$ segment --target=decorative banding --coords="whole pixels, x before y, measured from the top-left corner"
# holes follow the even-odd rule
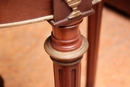
[[[54,49],[50,46],[50,38],[52,37],[47,38],[47,40],[45,42],[44,46],[45,50],[50,56],[56,60],[61,61],[65,61],[69,60],[67,61],[72,60],[76,60],[84,54],[88,48],[88,43],[85,37],[83,36],[82,35],[83,41],[81,46],[79,46],[81,47],[76,50],[68,52],[61,52]]]
[[[22,21],[9,23],[1,24],[0,23],[0,28],[10,27],[24,25],[34,23],[44,21],[53,19],[53,15],[50,15],[46,16],[34,19]]]
[[[54,62],[60,65],[65,66],[71,66],[76,64],[80,62],[82,58],[82,57],[78,59],[78,60],[70,62],[60,62],[52,58],[51,58],[53,62]]]
[[[77,37],[73,39],[69,40],[60,40],[56,38],[52,35],[51,38],[53,40],[49,41],[52,43],[50,43],[51,47],[55,49],[61,51],[65,51],[63,52],[67,51],[71,51],[76,49],[79,48],[82,43],[82,38],[80,38],[81,36],[80,32]]]

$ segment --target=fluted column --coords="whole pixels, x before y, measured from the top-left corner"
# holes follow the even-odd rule
[[[80,20],[80,21],[76,23],[76,22],[71,24],[67,26],[61,26],[59,27],[53,26],[52,34],[51,35],[45,42],[44,46],[46,51],[50,56],[51,60],[52,58],[54,69],[55,87],[80,87],[81,73],[81,62],[80,62],[84,53],[87,50],[88,46],[87,40],[81,35],[79,29],[79,25],[82,20]]]

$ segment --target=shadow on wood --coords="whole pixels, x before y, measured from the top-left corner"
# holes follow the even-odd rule
[[[0,87],[4,87],[4,81],[1,75],[0,76]]]

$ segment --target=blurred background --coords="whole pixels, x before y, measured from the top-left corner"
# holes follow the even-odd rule
[[[0,87],[54,87],[53,68],[52,61],[44,50],[43,45],[45,40],[51,33],[51,26],[46,22],[41,22],[37,23],[20,26],[0,29]],[[113,10],[113,5],[108,7],[108,3],[106,8],[106,6],[103,7],[102,21],[100,35],[100,41],[98,57],[98,61],[95,87],[130,87],[130,17],[128,13],[126,12],[118,9],[118,11],[114,9]],[[83,59],[82,60],[82,66],[81,83],[81,87],[85,87],[86,69],[86,54],[85,54]],[[86,36],[87,30],[87,18],[84,18],[84,20],[80,26],[81,33],[85,36]],[[126,10],[130,11],[130,8]]]

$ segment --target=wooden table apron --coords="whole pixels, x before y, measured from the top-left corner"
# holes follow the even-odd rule
[[[27,20],[33,19],[49,15],[53,14],[52,3],[53,0],[0,0],[0,24],[7,23],[22,21]]]

